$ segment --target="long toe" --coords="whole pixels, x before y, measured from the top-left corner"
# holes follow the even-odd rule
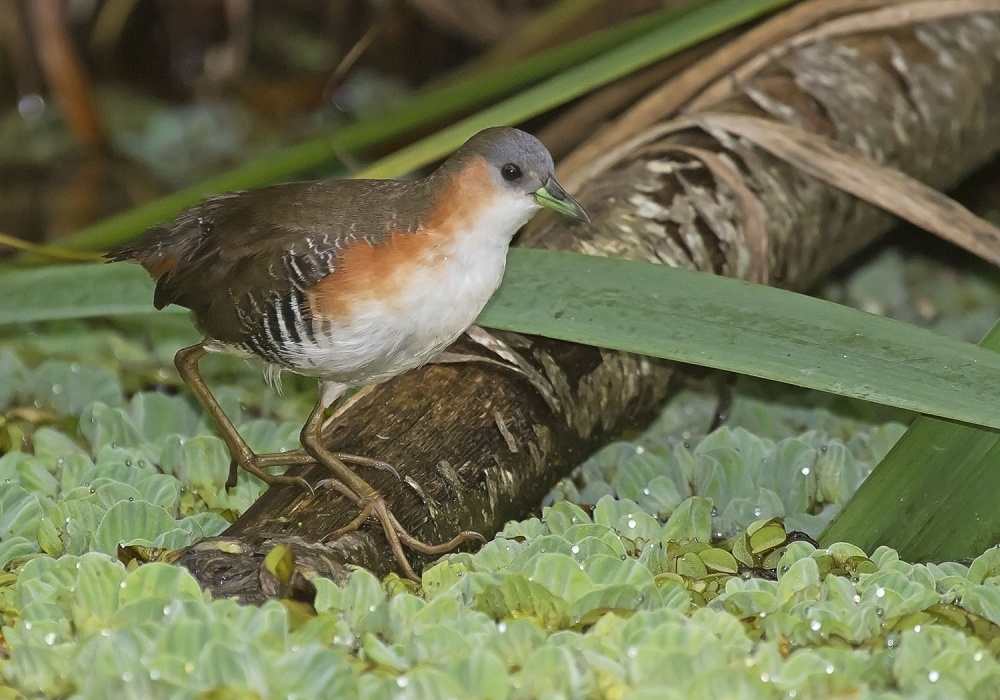
[[[252,474],[269,486],[282,485],[294,485],[309,492],[310,496],[315,496],[315,492],[312,485],[304,478],[300,476],[280,475],[274,475],[264,470],[262,466],[257,463],[255,459],[249,463],[242,465],[243,469],[249,473]]]
[[[335,453],[336,457],[345,463],[377,469],[388,472],[394,475],[397,479],[401,478],[399,471],[390,463],[380,460],[368,457],[346,453]]]

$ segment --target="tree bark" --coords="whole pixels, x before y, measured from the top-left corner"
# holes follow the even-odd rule
[[[350,409],[327,433],[332,449],[372,456],[397,465],[404,478],[365,471],[364,476],[387,497],[400,521],[422,540],[443,541],[465,528],[492,535],[508,520],[536,513],[541,497],[590,452],[630,427],[646,424],[666,396],[670,380],[684,368],[670,363],[539,338],[501,335],[527,363],[528,375],[480,362],[428,366],[381,385]],[[520,244],[652,261],[803,289],[890,228],[891,216],[811,178],[742,140],[693,128],[666,133],[657,124],[675,115],[672,107],[657,115],[653,95],[617,123],[630,125],[617,139],[597,134],[602,156],[576,163],[573,191],[595,220],[587,228],[552,217],[525,232]],[[859,16],[853,32],[828,24],[812,26],[812,38],[774,41],[775,18],[741,38],[767,35],[755,69],[700,93],[689,103],[702,113],[752,114],[803,127],[941,189],[952,187],[1000,149],[1000,10],[940,17],[941,0],[935,17],[920,13],[929,3],[887,3],[909,11],[913,21],[893,23]],[[276,593],[308,596],[310,573],[339,579],[351,564],[384,575],[395,567],[379,525],[371,523],[330,543],[323,540],[355,515],[354,507],[329,490],[318,489],[315,498],[291,488],[271,488],[220,537],[182,551],[180,559],[213,593],[255,601]],[[299,574],[292,582],[277,582],[262,564],[263,556],[279,543],[291,546]],[[314,464],[293,470],[314,483],[327,475]],[[763,236],[747,223],[756,216],[767,224]],[[742,177],[738,184],[723,175],[733,165]],[[824,0],[804,5],[834,6]],[[466,342],[461,352],[478,352]],[[428,560],[414,557],[417,569]]]

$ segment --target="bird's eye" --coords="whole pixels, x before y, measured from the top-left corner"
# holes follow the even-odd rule
[[[509,163],[501,167],[501,176],[507,181],[514,181],[520,179],[522,176],[522,172],[520,167],[512,163]]]

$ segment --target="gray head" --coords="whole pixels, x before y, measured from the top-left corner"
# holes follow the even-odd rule
[[[478,132],[465,142],[446,163],[442,170],[462,169],[470,160],[479,157],[483,158],[491,171],[493,183],[499,190],[514,195],[529,197],[538,205],[551,208],[563,214],[588,222],[589,218],[583,208],[555,181],[553,160],[545,146],[535,137],[523,131],[508,127],[491,127]]]

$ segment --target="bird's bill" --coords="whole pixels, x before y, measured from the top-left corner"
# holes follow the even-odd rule
[[[535,199],[541,205],[552,209],[560,213],[577,219],[587,223],[591,222],[589,216],[579,203],[570,196],[554,178],[550,177],[543,187],[534,192]]]

